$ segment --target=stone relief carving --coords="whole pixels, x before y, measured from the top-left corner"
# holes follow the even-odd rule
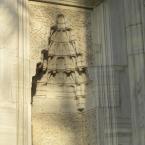
[[[88,141],[92,145],[96,143],[96,130],[95,126],[96,122],[96,114],[95,109],[92,113],[86,111],[91,108],[86,108],[84,112],[77,111],[77,96],[82,95],[85,97],[80,97],[82,104],[80,104],[80,107],[86,107],[92,101],[90,95],[88,95],[88,89],[92,93],[91,87],[93,83],[88,83],[88,72],[87,68],[90,64],[90,58],[89,58],[91,46],[91,33],[90,29],[91,19],[91,12],[87,10],[80,9],[54,5],[48,5],[43,3],[33,2],[29,2],[30,12],[30,24],[31,32],[30,30],[31,60],[31,73],[34,75],[36,68],[36,74],[33,78],[32,97],[33,95],[32,119],[33,144],[36,145],[60,144],[64,145],[68,144],[72,145],[76,144],[85,145]],[[55,39],[61,34],[57,31],[56,23],[57,25],[56,19],[58,14],[63,13],[65,17],[65,25],[66,29],[64,33],[63,37]],[[69,39],[74,40],[70,43],[66,45],[62,44],[56,47],[51,41],[65,41]],[[59,51],[55,51],[58,47]],[[51,46],[48,50],[48,45]],[[60,20],[63,21],[64,17]],[[94,134],[91,133],[91,129]],[[64,60],[62,56],[65,58]]]
[[[91,50],[91,40],[90,21],[91,23],[90,16],[91,15],[90,11],[85,11],[81,9],[74,9],[58,6],[60,7],[57,7],[53,5],[46,5],[42,3],[39,3],[35,4],[34,2],[30,2],[30,15],[31,17],[30,22],[31,28],[30,32],[31,52],[31,58],[37,60],[38,62],[40,53],[42,50],[42,49],[46,48],[48,44],[48,34],[50,33],[50,29],[49,28],[54,25],[55,25],[56,19],[55,21],[56,16],[60,13],[63,13],[68,20],[66,26],[72,28],[75,38],[79,44],[79,47],[85,51],[86,51],[89,53],[90,48]]]
[[[65,16],[62,14],[58,14],[56,20],[56,25],[52,26],[50,30],[50,35],[48,39],[48,48],[42,50],[41,53],[41,62],[38,63],[36,69],[36,74],[33,78],[32,89],[32,96],[36,94],[37,90],[37,88],[51,84],[63,86],[65,86],[67,91],[71,86],[71,88],[73,87],[74,94],[77,101],[78,109],[79,111],[83,111],[85,107],[86,90],[86,86],[88,82],[87,71],[87,56],[86,52],[80,49],[77,43],[77,41],[72,34],[72,32],[71,28],[67,27],[66,23],[67,24]]]

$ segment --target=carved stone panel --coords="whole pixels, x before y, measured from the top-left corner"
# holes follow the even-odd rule
[[[35,68],[37,63],[37,70],[39,73],[39,68],[41,68],[41,63],[43,63],[42,71],[47,65],[47,75],[42,75],[41,79],[37,79],[37,88],[35,94],[33,94],[32,113],[32,123],[33,145],[47,145],[51,144],[72,145],[84,145],[86,144],[95,145],[96,141],[96,129],[95,125],[96,121],[96,111],[87,111],[80,113],[77,110],[77,97],[73,96],[86,96],[86,104],[84,101],[84,97],[80,98],[80,102],[86,105],[91,106],[90,104],[91,96],[87,95],[92,91],[88,91],[91,85],[89,87],[85,87],[87,80],[85,73],[85,68],[91,65],[91,60],[90,54],[91,48],[91,11],[78,8],[74,8],[43,3],[35,2],[29,2],[30,14],[30,44],[31,52],[30,50],[31,64],[31,75],[34,76],[35,74]],[[62,32],[55,28],[56,22],[56,18],[61,14],[67,21],[65,28]],[[67,44],[62,42],[68,40],[74,40],[73,42],[77,42],[77,44],[70,44],[71,42]],[[60,42],[59,47],[60,51],[56,51],[57,47],[52,41]],[[72,77],[65,79],[64,73],[66,73],[68,76],[70,72]],[[54,77],[56,72],[60,74],[55,78]],[[60,24],[58,27],[62,28],[63,26],[59,23]],[[64,21],[62,18],[59,22]],[[56,34],[53,30],[57,30]],[[83,55],[79,54],[83,53]],[[69,58],[71,55],[71,59]],[[80,106],[83,104],[79,104]]]
[[[40,58],[40,56],[42,49],[47,48],[48,44],[48,37],[50,33],[50,28],[56,24],[56,16],[61,13],[62,13],[66,16],[67,22],[67,26],[72,28],[73,32],[74,35],[78,42],[79,46],[80,49],[89,51],[91,48],[91,30],[90,26],[91,22],[91,11],[87,10],[80,9],[62,6],[58,5],[60,6],[55,5],[47,4],[36,2],[29,2],[30,12],[30,28],[31,26],[30,33],[31,55],[32,61],[38,62]]]

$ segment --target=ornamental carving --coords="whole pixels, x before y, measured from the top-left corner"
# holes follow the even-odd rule
[[[58,14],[56,20],[56,25],[55,25],[50,28],[50,34],[48,40],[48,47],[42,50],[41,53],[41,62],[37,63],[36,71],[36,75],[33,77],[32,86],[32,96],[36,95],[38,91],[42,89],[43,87],[46,88],[52,85],[60,87],[64,87],[67,90],[71,90],[74,94],[74,98],[77,102],[77,106],[79,111],[83,111],[85,107],[86,89],[86,85],[88,84],[87,69],[88,64],[87,63],[87,52],[82,49],[80,49],[78,43],[77,45],[77,40],[72,33],[72,29],[68,27],[67,26],[66,17],[62,14]]]

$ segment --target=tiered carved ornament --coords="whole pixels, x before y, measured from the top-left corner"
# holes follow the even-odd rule
[[[79,111],[83,111],[85,107],[86,89],[87,81],[88,83],[87,76],[87,69],[86,52],[80,51],[82,50],[78,47],[76,39],[75,40],[72,36],[71,29],[66,26],[66,22],[65,17],[63,14],[58,14],[56,22],[56,26],[51,27],[50,34],[48,42],[48,48],[41,51],[41,62],[37,64],[35,79],[35,81],[33,78],[33,85],[40,84],[46,85],[46,86],[50,84],[56,84],[65,87],[67,91],[67,87],[71,87],[70,86],[74,88],[75,96],[76,101],[77,99],[77,106]],[[36,95],[33,92],[32,96]]]

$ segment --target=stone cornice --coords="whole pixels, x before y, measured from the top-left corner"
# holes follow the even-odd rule
[[[84,8],[88,9],[92,9],[103,1],[104,0],[30,0],[28,1],[33,1],[42,2],[54,4],[63,5],[75,7]]]

